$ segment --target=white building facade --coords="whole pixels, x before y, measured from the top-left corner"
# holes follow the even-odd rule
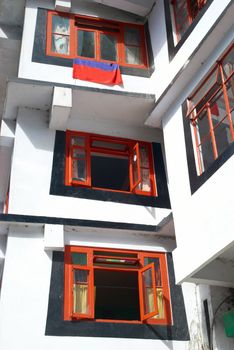
[[[233,111],[234,91],[233,2],[229,0],[185,1],[158,0],[154,1],[59,1],[28,0],[19,2],[1,1],[0,40],[1,122],[0,145],[0,254],[1,287],[0,308],[0,345],[2,350],[23,349],[48,349],[52,346],[62,350],[66,346],[101,349],[127,349],[130,345],[136,348],[186,350],[192,349],[229,350],[233,348],[234,269],[232,183],[234,168],[234,122]],[[123,81],[113,81],[112,69]],[[76,78],[74,65],[79,65]]]

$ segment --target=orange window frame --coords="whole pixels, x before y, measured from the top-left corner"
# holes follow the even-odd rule
[[[231,88],[234,95],[234,68],[228,76],[225,76],[224,68],[223,63],[225,59],[232,50],[234,51],[234,43],[228,49],[221,57],[214,66],[208,74],[206,78],[200,83],[198,87],[193,94],[189,97],[187,102],[188,106],[188,111],[186,117],[190,119],[194,137],[195,143],[195,147],[197,159],[198,171],[199,177],[205,170],[202,165],[202,157],[200,149],[204,141],[199,139],[199,132],[197,126],[198,120],[202,113],[206,112],[209,126],[209,136],[206,136],[206,140],[210,136],[214,161],[219,157],[216,140],[215,129],[222,123],[223,119],[227,117],[228,123],[230,130],[230,136],[233,143],[234,141],[234,127],[232,118],[233,108],[231,110],[230,106],[229,97],[227,91],[227,86],[230,81],[231,85]],[[222,94],[227,115],[214,127],[213,123],[211,114],[212,110],[210,103],[214,97],[218,95],[219,93]],[[206,82],[210,79],[213,74],[215,74],[216,78],[215,82],[211,85],[204,95],[203,95],[194,106],[193,100],[194,98],[204,86]],[[219,86],[213,91],[214,86],[217,85]],[[202,107],[200,106],[204,99],[204,103]],[[220,79],[220,82],[217,80]],[[212,91],[212,94],[209,93]]]
[[[73,59],[78,57],[82,59],[93,60],[100,62],[110,62],[117,63],[122,66],[147,69],[149,66],[147,51],[146,36],[144,26],[131,23],[125,23],[113,21],[109,21],[102,19],[93,17],[78,15],[57,12],[55,11],[48,11],[47,15],[46,40],[46,55]],[[56,53],[52,51],[52,20],[53,16],[57,16],[69,18],[70,28],[70,51],[68,55]],[[141,64],[130,64],[126,62],[124,35],[125,27],[136,28],[139,30],[140,36],[140,41],[139,45],[140,49],[140,54],[142,62]],[[78,37],[77,39],[79,29],[94,32],[95,48],[95,58],[88,58],[78,55]],[[117,60],[113,61],[101,59],[100,46],[100,38],[101,34],[109,34],[115,36],[117,40],[116,48]],[[85,25],[75,24],[79,21],[88,23]],[[106,30],[102,29],[100,23],[104,23]],[[116,30],[112,32],[107,30],[112,27]]]
[[[64,320],[68,321],[74,320],[91,319],[96,322],[139,323],[137,324],[145,323],[163,325],[170,325],[174,322],[172,320],[171,301],[168,274],[166,254],[157,252],[144,252],[132,250],[112,249],[107,248],[91,247],[69,246],[65,246],[65,255],[64,262],[65,266],[64,271]],[[122,320],[100,319],[95,319],[94,310],[95,306],[94,273],[97,269],[117,271],[131,271],[138,272],[139,303],[141,320]],[[90,313],[89,317],[86,315],[78,315],[73,313],[73,296],[72,292],[73,286],[72,280],[73,268],[87,270],[90,272],[90,287],[89,294],[92,298],[89,298],[89,307]],[[143,303],[144,297],[142,287],[142,278],[141,276],[144,270],[151,268],[153,272],[153,284],[156,288],[161,287],[163,292],[163,302],[164,308],[163,310],[164,318],[150,318],[158,313],[158,308],[155,294],[154,296],[154,302],[156,307],[155,311],[145,315]],[[129,267],[125,268],[121,266],[94,266],[95,256],[93,251],[103,252],[103,256],[105,256],[109,253],[132,254],[136,254],[137,256],[136,260],[139,261],[139,268]],[[156,285],[154,267],[152,262],[144,267],[144,258],[155,258],[159,259],[161,279],[161,286]],[[72,253],[87,253],[87,266],[79,265],[73,266],[71,256]]]
[[[66,145],[65,180],[65,186],[76,186],[94,188],[94,189],[110,191],[114,192],[133,193],[148,196],[157,196],[156,179],[156,175],[154,170],[154,166],[152,150],[152,146],[150,143],[126,139],[87,133],[67,130],[66,135]],[[103,188],[92,187],[91,170],[91,152],[96,152],[113,155],[123,155],[129,158],[129,177],[130,191],[118,190]],[[86,155],[85,170],[86,168],[86,181],[80,181],[72,179],[72,170],[73,150],[74,148],[79,149],[83,149]],[[149,174],[150,192],[136,187],[142,182],[141,170],[144,168],[140,163],[140,153],[139,146],[146,147],[148,154],[148,160],[149,166],[148,168]],[[92,146],[93,141],[99,141],[111,143],[116,143],[126,145],[125,150],[117,150]],[[71,141],[74,136],[80,136],[85,139],[85,146],[73,146]],[[133,161],[134,157],[133,150],[136,149],[137,157],[137,170],[138,180],[134,181],[133,168]]]

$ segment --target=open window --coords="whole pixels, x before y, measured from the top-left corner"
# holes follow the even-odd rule
[[[102,249],[68,246],[66,246],[65,253],[65,287],[64,320],[77,320],[92,319],[96,321],[109,322],[114,321],[139,323],[144,322],[160,324],[171,324],[172,320],[171,318],[170,295],[168,282],[167,269],[165,254],[161,253],[151,253],[131,251]]]
[[[67,131],[66,150],[66,185],[103,189],[111,191],[133,193],[151,196],[156,196],[156,187],[154,169],[151,145],[149,143],[111,137],[70,131]]]
[[[187,116],[190,120],[192,137],[196,164],[197,175],[199,176],[207,170],[214,162],[234,141],[234,46],[233,44],[218,61],[206,77],[202,82],[188,99],[188,105]]]
[[[126,23],[111,21],[93,17],[89,17],[78,15],[66,14],[50,11],[49,10],[47,18],[47,42],[46,55],[68,58],[79,58],[93,60],[101,62],[115,62],[122,66],[127,66],[137,68],[148,68],[148,64],[144,26],[131,23]]]

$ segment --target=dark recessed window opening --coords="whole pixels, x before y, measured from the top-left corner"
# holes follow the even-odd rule
[[[91,154],[91,169],[92,184],[94,187],[125,191],[130,191],[129,176],[129,163],[127,157],[122,157],[106,155],[96,154]]]
[[[139,298],[138,285],[138,273],[130,271],[121,271],[95,270],[94,274],[95,296],[95,318],[100,319],[125,320],[140,320]]]

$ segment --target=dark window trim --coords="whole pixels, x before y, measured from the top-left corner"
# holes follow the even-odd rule
[[[36,24],[34,41],[32,57],[32,62],[69,67],[73,67],[73,60],[68,58],[49,56],[46,55],[46,26],[47,10],[42,8],[38,8]],[[145,32],[146,40],[148,55],[149,69],[142,68],[126,67],[120,66],[120,70],[122,74],[143,77],[150,77],[154,71],[154,67],[153,52],[149,33],[148,22],[144,25],[145,27]]]
[[[160,226],[154,225],[138,224],[134,223],[118,222],[105,221],[97,220],[81,219],[67,218],[58,217],[36,216],[28,215],[12,214],[8,214],[2,213],[0,216],[0,223],[4,223],[8,224],[12,223],[27,224],[48,224],[70,226],[87,227],[91,228],[93,227],[97,228],[125,230],[137,231],[152,232],[158,232],[161,228]]]
[[[169,57],[169,61],[170,61],[174,58],[177,53],[189,36],[193,30],[213,1],[214,0],[208,0],[207,2],[202,9],[195,18],[183,36],[176,45],[174,44],[173,33],[172,23],[171,16],[169,1],[168,0],[164,0],[165,17],[166,23],[167,38]]]
[[[53,258],[49,297],[48,309],[45,335],[50,336],[66,336],[101,337],[129,338],[136,339],[149,339],[170,340],[187,341],[190,339],[186,316],[182,290],[181,286],[175,284],[175,280],[172,256],[171,253],[167,253],[167,262],[170,285],[173,320],[173,325],[134,324],[128,323],[97,322],[89,320],[79,321],[63,321],[64,289],[64,252],[53,252]]]
[[[66,138],[66,133],[61,131],[57,131],[55,139],[54,153],[51,182],[50,190],[50,194],[64,196],[80,198],[114,202],[130,204],[140,205],[170,209],[170,203],[163,157],[160,143],[152,143],[154,163],[156,176],[158,196],[147,196],[129,193],[121,193],[102,190],[69,186],[65,186],[64,182],[65,176],[64,172],[65,170],[65,160]]]

